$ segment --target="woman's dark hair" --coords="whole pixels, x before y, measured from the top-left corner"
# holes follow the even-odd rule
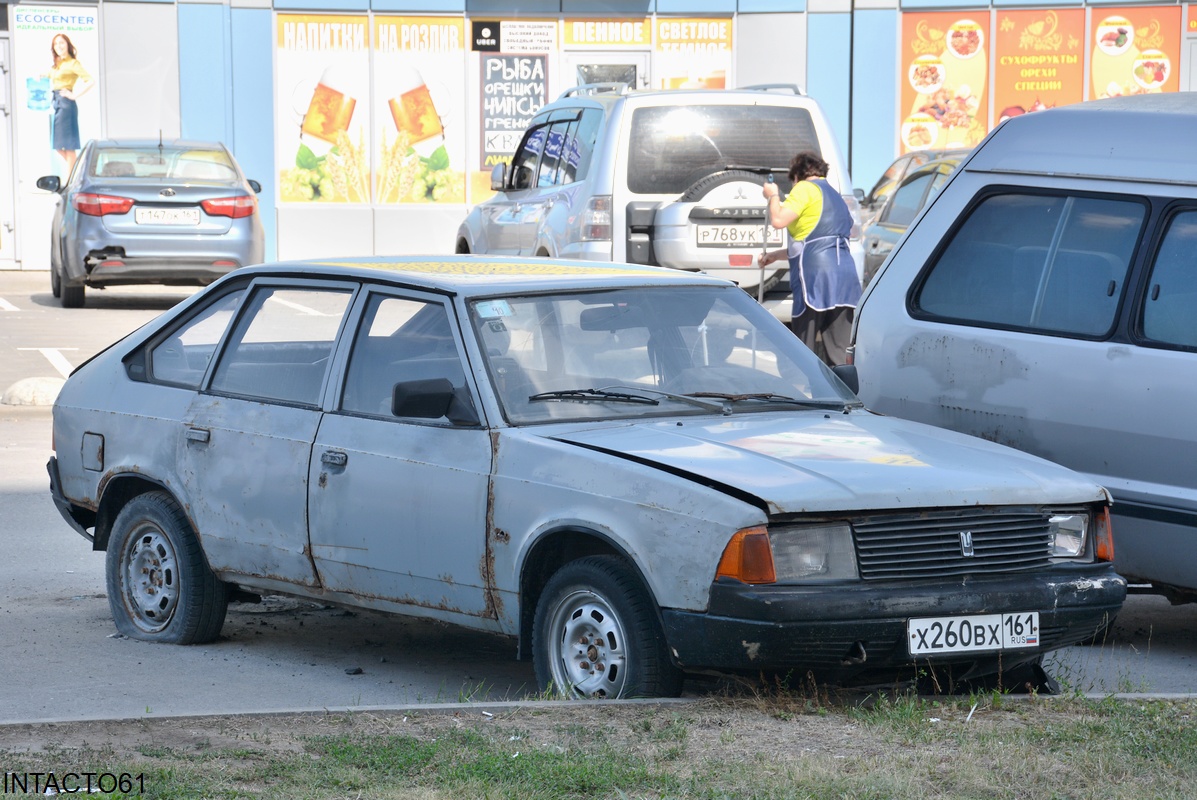
[[[789,179],[793,182],[801,181],[813,175],[817,177],[826,177],[829,169],[828,163],[820,158],[815,152],[805,151],[794,156],[790,164],[788,175]]]
[[[59,62],[59,57],[55,49],[55,43],[60,37],[66,42],[68,55],[72,59],[77,58],[77,52],[75,47],[69,37],[65,34],[59,33],[54,36],[51,41],[51,50],[53,63],[56,67]]]

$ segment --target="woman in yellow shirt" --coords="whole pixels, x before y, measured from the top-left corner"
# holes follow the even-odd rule
[[[794,186],[783,202],[776,184],[770,182],[763,187],[769,223],[776,229],[786,228],[789,234],[789,247],[761,254],[757,259],[761,267],[785,258],[790,262],[790,282],[793,292],[792,331],[812,350],[831,366],[846,363],[855,307],[863,291],[849,247],[849,238],[855,220],[840,193],[826,181],[829,165],[814,152],[801,152],[792,159],[788,175]]]
[[[51,82],[53,118],[52,125],[52,145],[66,163],[68,177],[74,166],[80,146],[77,99],[93,87],[94,79],[78,60],[75,46],[65,34],[57,34],[52,40],[53,66],[48,74]]]

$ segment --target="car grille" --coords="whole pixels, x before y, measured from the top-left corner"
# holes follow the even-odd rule
[[[970,513],[947,512],[873,517],[853,521],[860,572],[863,579],[928,578],[1027,571],[1048,566],[1050,562],[1051,537],[1048,514],[1033,509],[1023,512],[978,510]],[[972,555],[966,555],[966,538],[971,538]]]

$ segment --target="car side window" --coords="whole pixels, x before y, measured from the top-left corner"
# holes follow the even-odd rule
[[[933,177],[933,173],[926,173],[914,177],[896,190],[884,212],[884,222],[898,226],[908,226],[914,219],[922,207],[927,188]]]
[[[445,378],[457,389],[465,387],[465,373],[447,309],[439,303],[378,294],[370,298],[353,344],[340,405],[342,411],[378,416],[391,416],[393,391],[398,382]]]
[[[529,130],[512,160],[511,173],[511,189],[516,190],[522,190],[530,188],[535,184],[540,156],[547,136],[548,125],[543,125]]]
[[[244,289],[222,296],[149,351],[149,362],[150,374],[154,382],[165,383],[193,388],[198,388],[216,348],[245,293]]]
[[[916,316],[1099,338],[1111,331],[1146,214],[1146,204],[1140,201],[1086,196],[1006,193],[990,196],[974,207],[936,261],[928,268],[912,302]]]
[[[539,167],[537,186],[542,187],[555,185],[558,181],[558,172],[564,145],[572,122],[560,121],[552,124],[548,131]]]
[[[348,289],[261,287],[254,292],[218,364],[210,387],[213,391],[265,400],[272,400],[317,406],[336,337],[352,294]]]
[[[593,154],[599,131],[604,118],[602,111],[595,109],[584,109],[580,118],[571,128],[571,132],[563,150],[559,181],[563,184],[569,184],[586,178]]]
[[[1158,343],[1197,349],[1197,211],[1184,211],[1174,216],[1170,222],[1152,267],[1142,310],[1142,332],[1146,338]]]

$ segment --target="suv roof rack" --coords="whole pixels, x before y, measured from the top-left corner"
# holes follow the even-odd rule
[[[744,90],[788,92],[801,96],[805,96],[805,93],[801,87],[796,84],[790,83],[769,83],[767,84],[758,84],[740,87],[738,87]]]
[[[626,82],[604,82],[598,83],[581,84],[570,88],[561,93],[557,99],[562,99],[573,96],[603,94],[627,94],[631,86]]]

